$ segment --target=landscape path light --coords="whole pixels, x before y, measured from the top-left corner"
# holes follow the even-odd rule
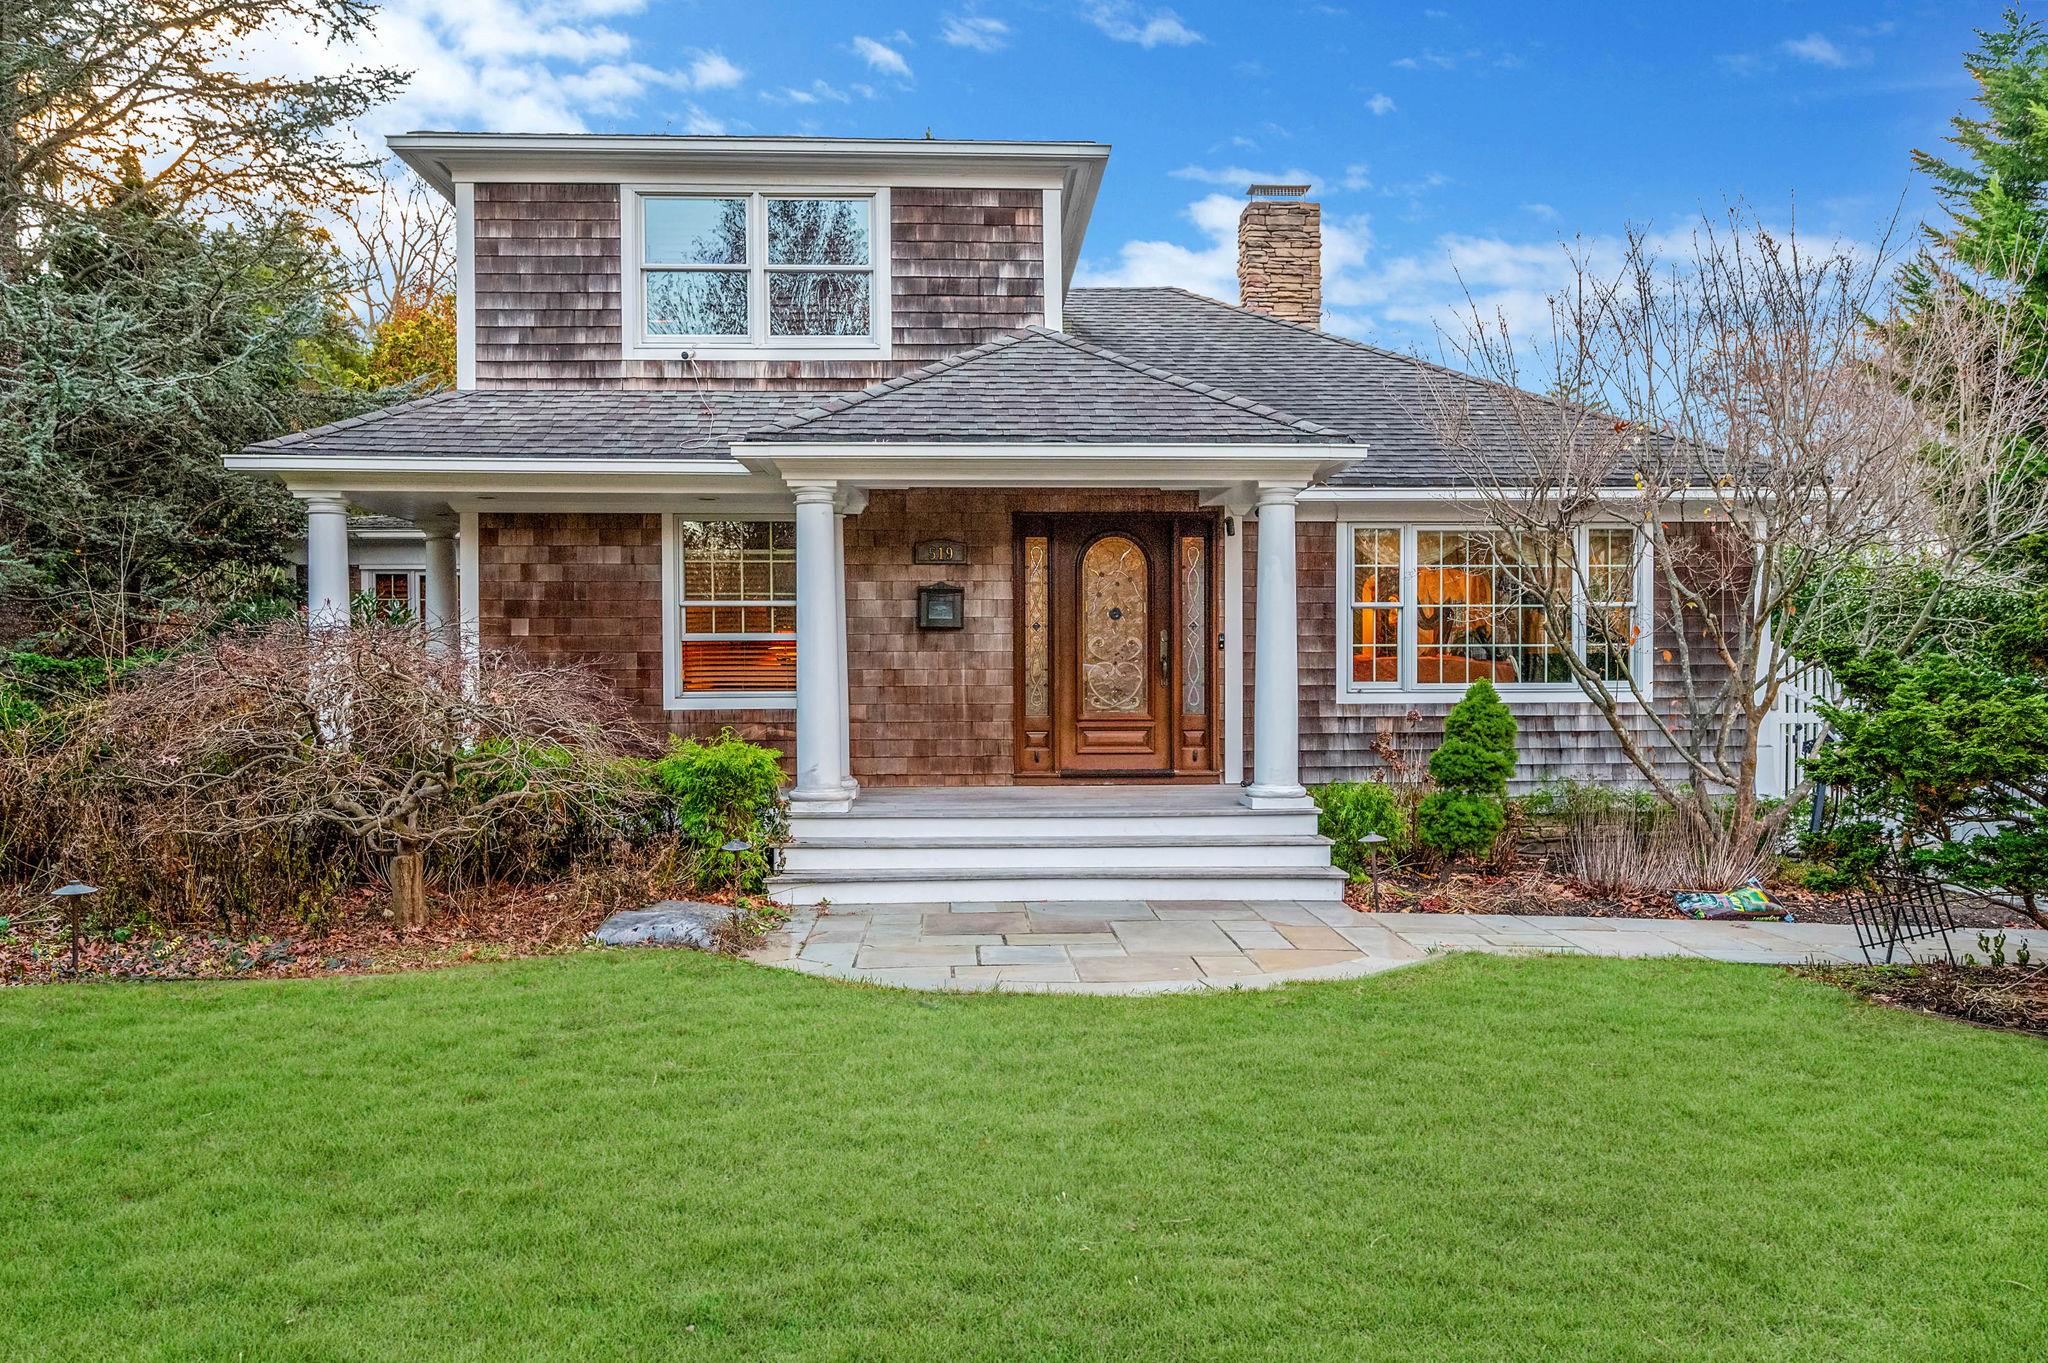
[[[83,898],[99,892],[97,887],[73,880],[53,891],[51,897],[60,901],[60,905],[66,913],[70,936],[70,964],[72,973],[76,974],[79,969]]]

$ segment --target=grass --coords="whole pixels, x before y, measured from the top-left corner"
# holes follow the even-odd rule
[[[1780,972],[1699,962],[1461,957],[1366,981],[1232,995],[1138,999],[914,995],[844,986],[684,953],[610,953],[417,975],[273,984],[67,987],[0,996],[0,1357],[30,1359],[1560,1359],[2037,1359],[2048,1355],[2048,1051],[2039,1042],[1885,1011]]]

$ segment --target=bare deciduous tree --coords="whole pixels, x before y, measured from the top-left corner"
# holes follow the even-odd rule
[[[1836,583],[1909,570],[1935,582],[1959,580],[1998,560],[2001,549],[2048,526],[2039,483],[2016,466],[2015,443],[2048,420],[2048,385],[2020,362],[2025,336],[2013,313],[1939,279],[1907,327],[1896,309],[1886,253],[1811,247],[1738,209],[1673,241],[1632,231],[1618,250],[1569,249],[1569,284],[1549,297],[1545,323],[1524,331],[1468,302],[1462,333],[1447,342],[1461,366],[1487,383],[1429,374],[1430,414],[1444,441],[1463,453],[1487,519],[1515,547],[1517,588],[1548,617],[1553,637],[1572,638],[1575,613],[1615,595],[1596,578],[1612,567],[1583,561],[1568,549],[1580,527],[1632,527],[1631,553],[1648,558],[1655,665],[1614,677],[1596,648],[1564,650],[1569,671],[1641,778],[1690,825],[1705,865],[1740,866],[1777,833],[1792,803],[1764,811],[1755,790],[1766,722],[1820,621],[1803,604],[1837,598]],[[1867,638],[1895,643],[1932,624],[1932,598],[1923,598],[1919,618],[1861,620]],[[1630,616],[1586,619],[1583,636],[1594,643],[1637,628]]]
[[[341,207],[335,240],[347,262],[346,293],[365,334],[374,337],[382,324],[404,306],[424,307],[454,291],[453,205],[409,172],[398,175],[387,168],[378,175],[374,191]]]

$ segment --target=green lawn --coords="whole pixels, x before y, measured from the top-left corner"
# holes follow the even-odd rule
[[[913,995],[851,987],[684,953],[610,953],[407,976],[219,986],[93,986],[0,993],[0,1359],[37,1359],[1065,1359],[2041,1360],[2048,1352],[2048,1046],[1888,1011],[1770,970],[1695,962],[1457,958],[1365,981],[1261,993],[1133,999]]]

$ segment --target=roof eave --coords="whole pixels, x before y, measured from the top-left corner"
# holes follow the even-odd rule
[[[1037,486],[1207,488],[1237,483],[1310,485],[1366,457],[1365,446],[1324,442],[1103,444],[1023,444],[1013,441],[967,442],[795,441],[753,440],[734,442],[733,455],[751,471],[776,474],[786,481],[844,482],[861,486]]]

